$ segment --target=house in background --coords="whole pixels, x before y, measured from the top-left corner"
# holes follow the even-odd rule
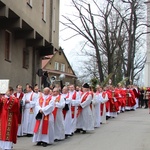
[[[59,0],[0,0],[0,70],[1,68],[0,75],[0,79],[10,79],[10,85],[14,87],[18,84],[24,85],[27,83],[34,84],[40,82],[36,73],[39,68],[41,68],[41,63],[43,55],[44,56],[53,54],[54,49],[59,49]]]
[[[60,75],[64,74],[65,76],[65,78],[63,80],[63,85],[75,84],[76,85],[77,76],[75,74],[69,62],[68,61],[68,60],[63,51],[64,50],[55,50],[54,54],[52,55],[50,55],[43,57],[42,64],[42,69],[43,71],[47,71],[48,73],[49,80],[51,80],[55,82],[55,84],[59,84],[59,79]]]

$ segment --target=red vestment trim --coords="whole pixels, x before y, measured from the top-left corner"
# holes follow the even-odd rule
[[[49,115],[45,116],[44,114],[43,120],[41,121],[43,121],[42,128],[42,134],[47,134],[48,132],[49,117]],[[34,129],[34,133],[37,133],[38,132],[41,120],[36,120],[36,123]],[[42,96],[40,96],[39,103],[40,106],[42,107],[44,100]],[[50,96],[46,99],[45,106],[47,106],[48,105],[51,99],[51,96]]]
[[[75,116],[75,106],[71,106],[72,118],[76,117]],[[76,100],[76,92],[77,94],[76,90],[72,96],[72,100]]]
[[[103,114],[103,112],[104,104],[102,103],[100,103],[100,108],[101,112],[100,110],[100,116],[104,115]],[[102,97],[105,98],[106,94],[106,92],[102,92]]]
[[[32,101],[32,98],[34,93],[33,91],[30,97],[30,101]],[[33,108],[30,108],[30,113],[33,113]]]
[[[54,119],[55,121],[56,117],[58,108],[56,106],[53,111]],[[55,100],[55,102],[60,102],[61,95],[59,95]]]
[[[93,94],[91,92],[87,92],[83,97],[81,101],[81,103],[85,102],[87,97],[88,97],[89,94]],[[79,116],[82,111],[82,107],[80,106],[78,106],[77,118]]]
[[[2,105],[0,117],[0,140],[5,141],[10,141],[14,143],[16,143],[17,138],[18,122],[19,105],[19,102],[17,98],[12,96],[11,95],[9,99],[5,97],[2,97],[0,100],[1,103],[3,103]]]

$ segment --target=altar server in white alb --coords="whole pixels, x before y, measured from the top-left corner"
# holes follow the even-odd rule
[[[93,98],[93,94],[90,90],[90,88],[88,84],[89,83],[85,83],[84,85],[83,83],[82,90],[83,88],[83,93],[80,100],[80,104],[78,108],[77,119],[77,129],[81,129],[83,134],[87,133],[86,132],[86,131],[90,131],[94,130],[94,123],[93,114],[91,108],[91,103]]]
[[[76,91],[75,90],[75,86],[74,85],[70,85],[69,88],[69,99],[71,99],[71,114],[72,118],[71,125],[72,129],[71,130],[72,134],[75,132],[76,128],[77,114],[77,109],[80,103],[80,93]]]
[[[92,109],[93,113],[94,121],[94,127],[96,128],[100,127],[101,116],[100,113],[101,112],[100,109],[100,102],[101,104],[100,100],[100,96],[101,88],[98,84],[96,87],[96,93],[92,93],[94,94],[93,97],[92,103],[93,105]]]
[[[61,140],[65,139],[65,135],[64,122],[64,118],[63,113],[62,111],[65,105],[65,101],[63,97],[60,95],[59,88],[54,88],[53,90],[52,99],[54,102],[54,109],[53,113],[54,117],[54,137],[55,141]]]
[[[64,87],[63,88],[61,97],[62,96],[65,100],[65,107],[63,109],[64,121],[65,133],[66,139],[67,137],[72,135],[72,125],[71,127],[72,123],[71,125],[72,118],[71,113],[71,99],[69,98],[68,87],[66,86]]]
[[[36,104],[35,110],[36,116],[36,121],[35,125],[34,130],[33,142],[37,142],[37,145],[43,145],[41,146],[45,147],[49,144],[53,144],[54,140],[54,120],[53,113],[52,113],[54,109],[54,101],[52,100],[52,96],[48,93],[50,93],[50,89],[46,87],[45,89],[44,87],[43,93],[39,98]]]
[[[100,122],[102,123],[106,123],[106,102],[109,100],[108,95],[104,87],[104,91],[101,87],[100,98],[100,112],[101,110],[100,114],[101,118],[100,116]]]
[[[21,85],[17,85],[16,88],[16,92],[14,94],[15,97],[18,98],[18,99],[20,103],[19,106],[20,104],[20,111],[19,109],[20,114],[19,112],[18,123],[19,124],[18,129],[17,136],[20,136],[18,137],[23,136],[23,110],[22,103],[22,99],[24,95],[24,93],[22,91],[22,86]]]
[[[24,108],[23,117],[24,118],[23,123],[23,133],[27,135],[29,137],[33,135],[33,132],[36,119],[35,121],[35,115],[34,111],[36,102],[37,102],[38,98],[37,94],[33,92],[32,87],[31,85],[27,84],[26,87],[26,92],[28,93],[24,94],[22,101],[23,99],[23,104]]]

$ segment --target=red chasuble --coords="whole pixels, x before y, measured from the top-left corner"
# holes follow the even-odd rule
[[[110,105],[110,112],[115,112],[119,111],[120,102],[119,101],[119,95],[118,91],[111,91]],[[118,100],[115,102],[113,98],[114,98],[114,97]]]
[[[45,114],[42,120],[36,120],[35,126],[34,129],[34,133],[37,133],[39,129],[40,123],[42,121],[43,121],[42,128],[42,134],[47,134],[48,132],[48,127],[49,119],[49,115],[45,116]],[[39,100],[39,105],[42,107],[44,100],[42,96],[41,96]],[[51,99],[51,96],[50,96],[46,99],[45,106],[47,106],[48,105]]]
[[[134,94],[132,90],[128,89],[126,91],[126,106],[131,107],[133,107],[136,103]],[[131,96],[129,96],[130,93]]]
[[[15,143],[16,143],[17,136],[18,124],[19,107],[20,104],[17,98],[12,96],[11,95],[9,99],[4,97],[0,98],[0,140],[5,141],[9,141]]]

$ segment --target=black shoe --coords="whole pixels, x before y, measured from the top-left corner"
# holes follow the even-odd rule
[[[84,130],[83,129],[82,134],[86,134],[86,131]]]
[[[47,143],[45,142],[43,142],[43,147],[47,147]]]
[[[80,133],[81,129],[78,129],[74,132],[76,133]]]
[[[60,140],[56,139],[55,138],[54,142],[58,142]]]
[[[75,133],[71,133],[71,136],[75,135],[73,134]]]
[[[27,137],[33,137],[33,134],[27,134]]]
[[[43,143],[41,142],[37,142],[37,144],[35,145],[39,146]]]
[[[111,117],[108,116],[106,116],[106,120],[107,120]]]

